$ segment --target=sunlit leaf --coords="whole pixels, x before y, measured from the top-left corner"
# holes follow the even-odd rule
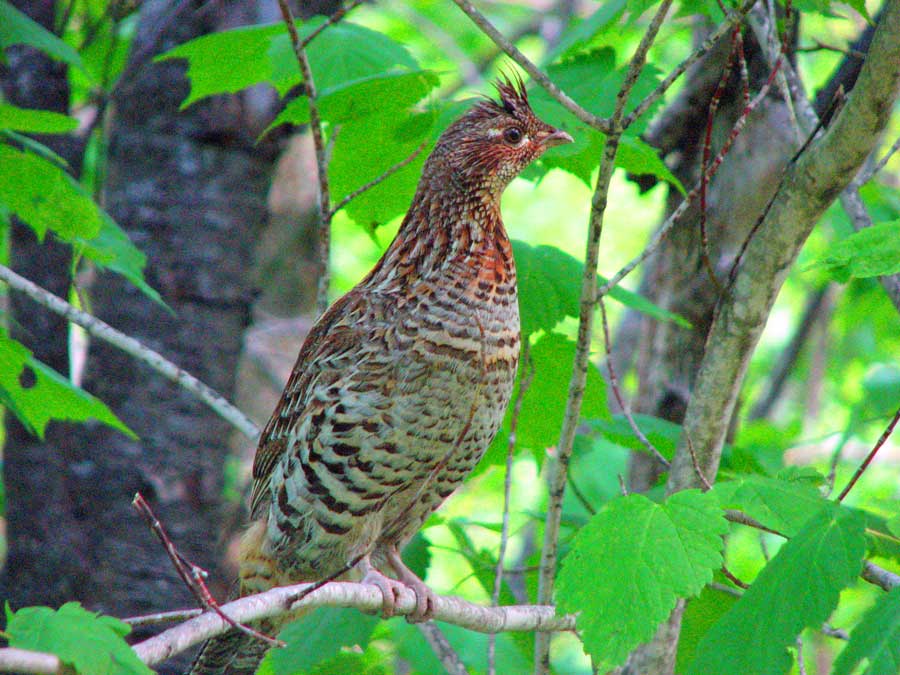
[[[68,602],[57,610],[46,607],[26,607],[12,613],[7,606],[7,626],[5,630],[11,647],[55,654],[64,663],[74,667],[80,675],[152,675],[153,671],[140,660],[123,638],[132,631],[129,625],[114,618],[87,611],[75,602]]]
[[[602,673],[622,664],[631,650],[652,638],[660,622],[666,619],[678,599],[695,596],[712,580],[713,572],[722,565],[723,536],[729,528],[714,498],[692,489],[674,494],[660,505],[642,495],[634,494],[610,501],[577,534],[571,551],[563,561],[557,588],[558,607],[564,612],[579,612],[578,621],[585,647]]]
[[[717,622],[697,647],[697,656],[687,671],[688,675],[779,675],[787,672],[793,660],[786,650],[805,627],[820,627],[836,606],[840,592],[854,581],[860,573],[865,546],[865,519],[861,513],[828,502],[793,538],[783,545],[732,609]]]
[[[836,660],[832,675],[850,675],[855,672],[865,675],[896,675],[900,670],[900,587],[895,587],[889,592],[879,597],[875,605],[865,614],[860,622],[851,632],[849,641]],[[864,661],[867,661],[866,667],[858,671],[854,669]]]
[[[78,54],[71,46],[15,8],[5,0],[0,0],[0,52],[10,46],[20,44],[26,44],[43,52],[52,58],[83,69],[83,65]]]
[[[900,220],[891,222],[877,224],[859,231],[832,244],[824,256],[806,269],[823,268],[837,281],[845,283],[851,278],[864,278],[885,275],[891,275],[900,272]]]
[[[29,350],[14,340],[0,333],[0,403],[8,408],[34,433],[42,438],[47,425],[52,420],[67,420],[80,422],[93,418],[134,438],[134,433],[112,413],[104,403],[73,384],[49,367],[33,358]]]
[[[9,104],[0,102],[0,129],[31,133],[67,133],[77,128],[78,124],[77,120],[66,115],[46,110],[20,108]]]

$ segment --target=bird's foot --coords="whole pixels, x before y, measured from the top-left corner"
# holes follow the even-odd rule
[[[415,623],[427,621],[433,618],[436,607],[436,594],[413,572],[404,564],[397,549],[393,547],[386,551],[386,557],[387,561],[395,572],[400,582],[414,592],[416,597],[416,609],[406,617],[408,622]]]
[[[402,582],[388,577],[373,567],[368,567],[360,583],[376,586],[381,591],[383,599],[382,610],[382,618],[387,619],[395,615],[396,606],[400,596],[400,592],[408,586]]]

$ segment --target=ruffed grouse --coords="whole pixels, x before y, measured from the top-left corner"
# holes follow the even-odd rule
[[[288,584],[329,578],[355,567],[346,577],[377,585],[383,593],[385,615],[392,613],[398,587],[412,587],[418,600],[413,620],[428,618],[433,610],[433,593],[401,562],[399,552],[433,511],[455,490],[472,470],[496,434],[511,395],[519,349],[520,332],[514,259],[500,215],[500,196],[510,181],[549,147],[572,141],[568,133],[547,125],[533,114],[522,82],[498,81],[499,101],[479,101],[443,133],[426,162],[414,199],[397,235],[375,268],[321,317],[307,337],[279,403],[262,434],[253,467],[252,520],[241,546],[240,593],[245,595]],[[191,670],[195,675],[252,673],[267,645],[234,631],[207,643]]]

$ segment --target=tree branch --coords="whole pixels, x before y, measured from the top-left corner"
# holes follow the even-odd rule
[[[259,429],[253,421],[216,391],[139,341],[113,328],[101,320],[73,306],[4,266],[0,264],[0,279],[12,288],[25,294],[37,303],[83,328],[91,335],[107,342],[146,364],[166,378],[194,394],[214,411],[252,441],[259,436]]]
[[[317,314],[322,315],[328,306],[328,292],[330,284],[330,229],[331,211],[327,173],[328,165],[321,121],[317,104],[317,94],[314,80],[305,50],[304,43],[300,40],[292,12],[286,0],[278,0],[279,5],[302,76],[310,116],[309,124],[314,143],[318,174],[318,198],[317,203],[320,224],[319,241],[319,255],[321,268],[317,292]]]
[[[311,593],[298,602],[294,600],[312,585],[306,584],[277,588],[222,605],[221,609],[235,621],[245,623],[282,614],[301,607],[353,607],[371,613],[381,612],[383,601],[382,592],[373,586],[358,583],[332,582]],[[483,633],[514,631],[566,631],[575,629],[575,616],[556,617],[554,607],[531,606],[482,607],[455,597],[437,596],[435,619]],[[166,660],[190,647],[228,631],[230,626],[215,613],[207,612],[134,646],[136,653],[143,662],[152,665]],[[396,608],[396,614],[406,615],[412,613],[417,605],[415,595],[410,589],[402,589]]]
[[[469,0],[453,0],[456,5],[504,52],[517,63],[559,103],[566,109],[587,125],[607,134],[612,128],[610,121],[592,114],[583,108],[564,92],[557,85],[511,42],[498,31],[483,14],[479,12]]]
[[[900,0],[888,0],[874,38],[870,54],[851,96],[823,136],[813,141],[806,152],[789,166],[756,235],[749,244],[746,255],[723,299],[707,340],[707,350],[700,368],[683,426],[693,440],[704,475],[715,476],[723,444],[749,360],[765,324],[776,296],[800,249],[820,216],[852,179],[871,152],[888,119],[900,85],[900,42],[895,39],[900,30]],[[678,446],[668,485],[669,492],[698,486],[686,444],[683,440]]]

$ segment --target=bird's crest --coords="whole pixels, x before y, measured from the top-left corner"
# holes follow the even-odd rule
[[[531,112],[526,89],[523,81],[520,75],[512,70],[504,73],[493,83],[498,95],[499,101],[484,95],[484,100],[480,102],[478,106],[484,112],[496,114],[505,113],[519,118],[525,111]]]

